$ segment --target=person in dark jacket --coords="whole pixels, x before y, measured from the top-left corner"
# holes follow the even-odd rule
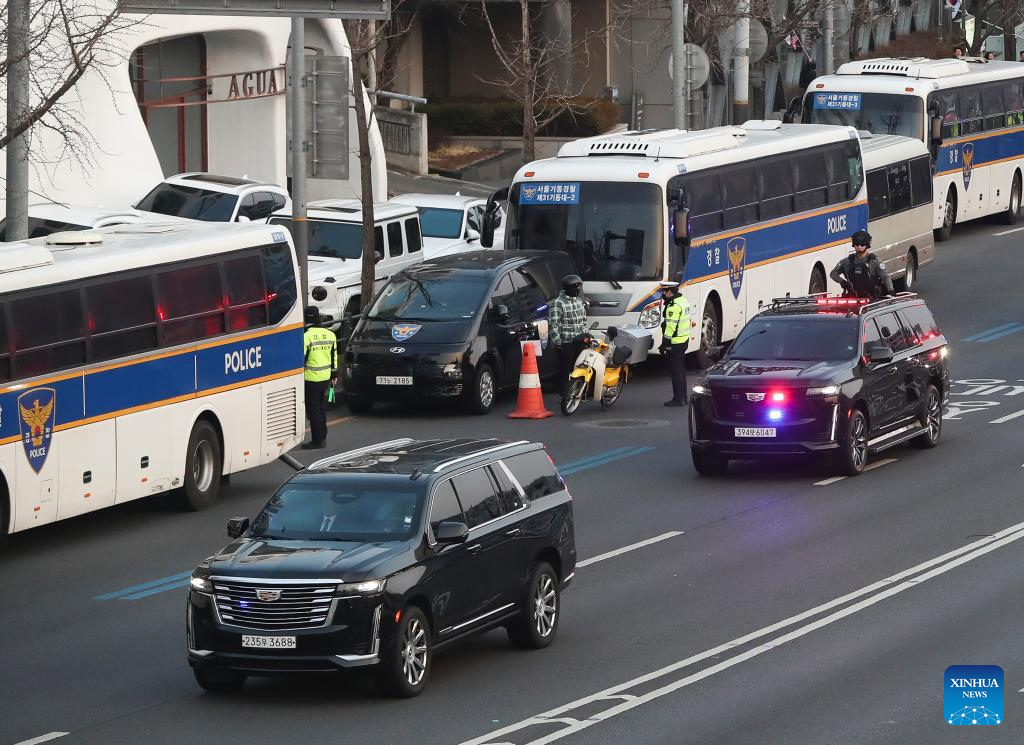
[[[830,274],[831,278],[842,286],[845,293],[860,297],[876,299],[893,294],[893,285],[886,271],[875,254],[870,252],[871,236],[866,230],[859,230],[852,235],[852,243],[855,251],[837,264]]]

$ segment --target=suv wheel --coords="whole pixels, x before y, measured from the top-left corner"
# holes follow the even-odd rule
[[[194,677],[199,685],[205,690],[212,693],[227,693],[239,690],[244,685],[247,676],[242,673],[212,665],[201,665],[193,668]]]
[[[553,641],[559,624],[560,612],[559,580],[552,567],[544,561],[535,566],[526,588],[526,595],[520,606],[520,612],[507,628],[509,639],[517,647],[527,649],[538,649],[546,647]]]
[[[490,412],[494,405],[497,394],[497,383],[491,366],[486,363],[479,363],[471,387],[466,391],[468,408],[474,413],[482,415]]]
[[[868,455],[868,425],[864,414],[858,409],[853,409],[849,415],[845,433],[840,443],[840,451],[836,454],[838,470],[849,476],[856,476],[863,472],[867,463]]]
[[[374,400],[358,396],[346,395],[346,404],[351,413],[355,415],[363,415],[367,414],[373,409]]]
[[[401,619],[390,638],[384,643],[381,658],[380,680],[385,689],[394,696],[405,698],[411,698],[421,693],[429,677],[432,659],[429,624],[422,610],[415,606],[409,606],[403,610]]]
[[[942,398],[937,386],[929,385],[924,403],[923,420],[925,431],[913,440],[914,444],[922,448],[933,448],[938,444],[942,429]]]
[[[702,476],[714,476],[723,474],[726,470],[728,465],[729,459],[713,451],[708,451],[691,448],[691,455],[694,468],[696,472]]]

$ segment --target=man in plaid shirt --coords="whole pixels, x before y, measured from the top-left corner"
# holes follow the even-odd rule
[[[564,400],[568,389],[569,375],[573,368],[580,349],[574,340],[587,330],[585,303],[580,296],[583,283],[578,275],[568,275],[562,279],[562,290],[554,302],[548,317],[550,339],[554,345],[558,359],[558,374],[560,378],[560,396]]]

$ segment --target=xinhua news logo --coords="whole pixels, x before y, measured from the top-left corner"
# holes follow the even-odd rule
[[[993,665],[953,665],[945,670],[944,718],[949,725],[997,725],[1003,723],[1004,705],[1004,674],[1001,667]]]

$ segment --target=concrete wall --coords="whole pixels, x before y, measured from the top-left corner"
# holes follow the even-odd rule
[[[383,139],[387,164],[418,175],[426,175],[428,171],[428,134],[426,114],[377,106],[374,111]],[[408,130],[409,153],[403,153],[395,149],[389,149],[388,129],[390,124]]]

